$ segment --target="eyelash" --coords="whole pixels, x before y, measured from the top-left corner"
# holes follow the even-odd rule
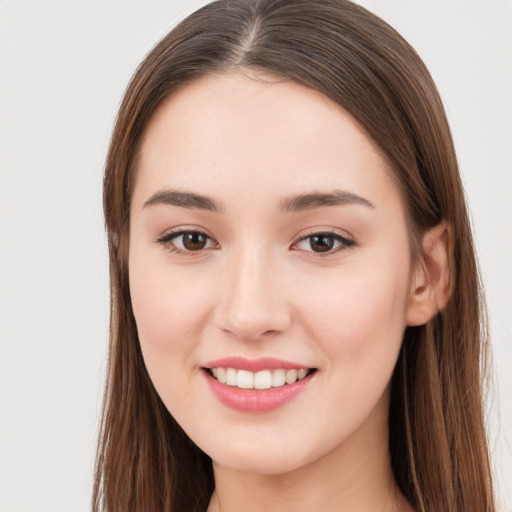
[[[356,245],[355,241],[339,234],[333,231],[325,230],[327,231],[312,231],[301,237],[293,246],[316,236],[322,236],[334,239],[334,243],[338,242],[340,245],[336,248],[323,252],[305,251],[308,257],[327,257],[337,253],[341,250],[352,248]],[[194,234],[202,236],[215,243],[214,239],[202,231],[190,229],[191,230],[182,230],[167,232],[157,238],[156,243],[163,245],[170,252],[180,255],[196,257],[201,255],[202,252],[211,248],[198,249],[197,251],[179,249],[174,245],[173,240],[181,236],[189,234]],[[172,244],[170,247],[166,244]]]

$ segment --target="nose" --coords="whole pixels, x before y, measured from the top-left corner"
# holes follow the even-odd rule
[[[239,339],[248,341],[266,338],[285,331],[290,326],[292,319],[290,304],[287,299],[287,291],[282,273],[272,258],[262,253],[248,250],[243,254],[233,255],[233,259],[225,264],[229,267],[223,274],[222,279],[224,285],[222,289],[224,295],[219,302],[216,312],[216,324],[222,330],[233,335]]]

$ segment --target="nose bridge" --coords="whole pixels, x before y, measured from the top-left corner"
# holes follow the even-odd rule
[[[233,334],[239,338],[248,340],[257,339],[263,335],[275,333],[285,330],[291,321],[288,300],[276,256],[270,248],[251,242],[246,242],[234,251],[226,262],[225,275],[225,294],[220,306],[218,317],[218,324],[220,328]]]

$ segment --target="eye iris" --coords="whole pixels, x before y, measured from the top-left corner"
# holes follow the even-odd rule
[[[191,232],[183,234],[183,245],[187,250],[194,251],[200,250],[204,248],[206,244],[207,240],[206,236],[200,233],[196,232]]]
[[[316,252],[324,252],[328,251],[333,248],[334,244],[334,240],[332,236],[328,235],[324,235],[315,235],[311,237],[310,241],[310,245],[312,249]]]

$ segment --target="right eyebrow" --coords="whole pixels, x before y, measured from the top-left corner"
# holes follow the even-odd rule
[[[170,205],[187,208],[194,208],[221,213],[225,211],[225,208],[223,204],[208,196],[203,195],[190,192],[185,192],[177,190],[167,189],[158,191],[154,194],[144,203],[143,208],[146,208],[155,205]]]

